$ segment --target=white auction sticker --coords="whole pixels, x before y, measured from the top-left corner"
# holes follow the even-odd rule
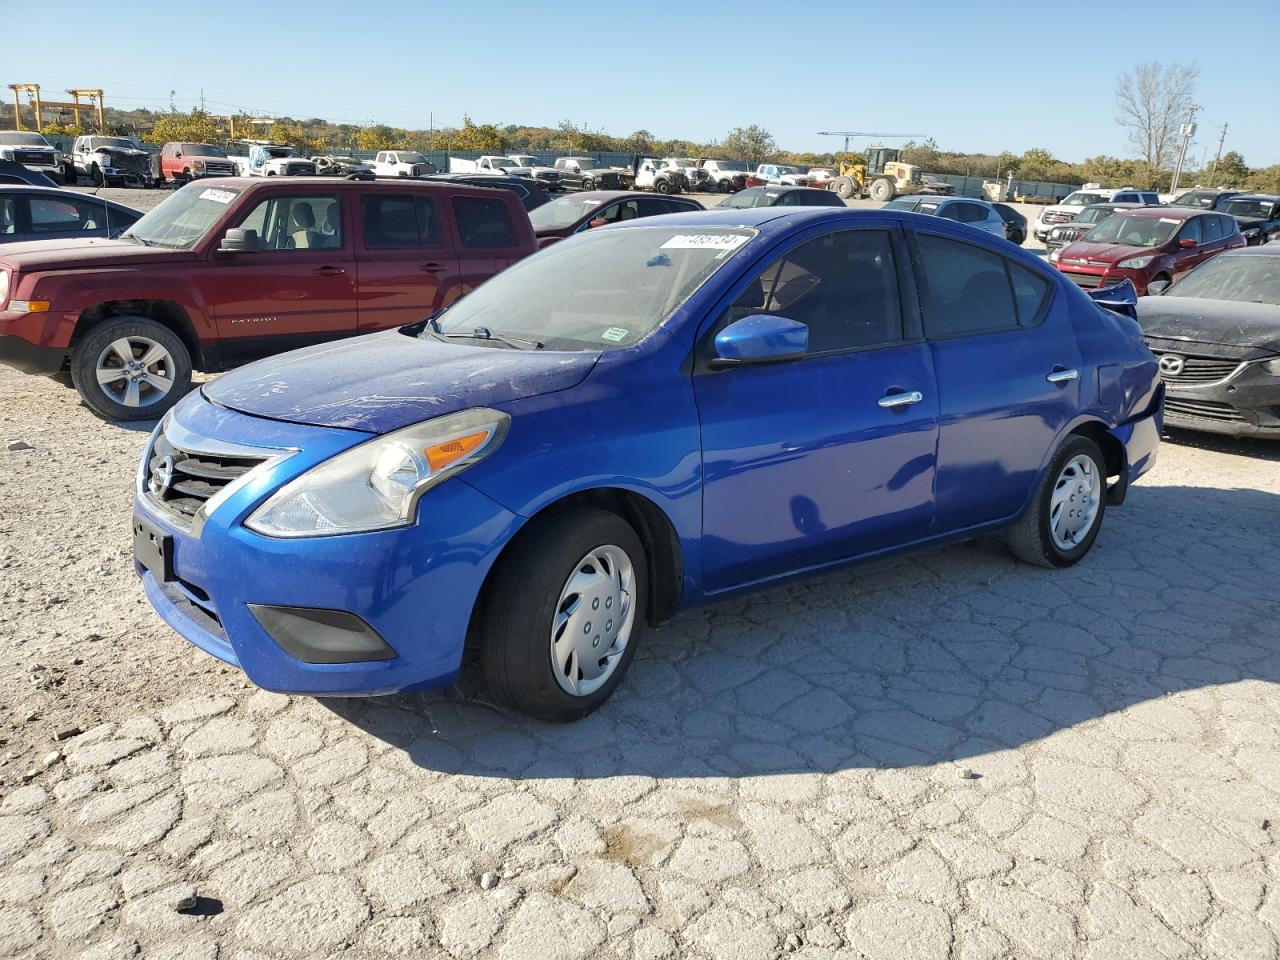
[[[677,235],[660,245],[664,249],[698,249],[733,250],[747,242],[749,237],[739,234],[705,234],[703,235]]]
[[[626,338],[629,332],[626,328],[611,327],[601,334],[601,338],[607,340],[615,342],[619,342]]]
[[[213,188],[207,188],[200,194],[199,199],[207,199],[222,204],[228,204],[237,196],[236,192],[232,191],[221,190]]]

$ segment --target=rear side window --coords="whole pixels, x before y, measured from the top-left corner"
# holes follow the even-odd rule
[[[0,197],[0,236],[16,234],[16,201],[14,197]]]
[[[1215,216],[1203,217],[1203,242],[1208,243],[1219,241],[1223,238],[1223,229],[1221,218]]]
[[[1178,233],[1179,240],[1189,239],[1198,242],[1203,242],[1202,223],[1203,217],[1193,217],[1187,221]]]
[[[361,205],[365,248],[371,249],[386,249],[436,247],[441,245],[439,220],[433,203],[429,198],[406,195],[369,195],[362,198]]]
[[[87,230],[105,227],[106,223],[102,206],[88,201],[65,197],[30,197],[29,204],[31,229],[34,234]]]
[[[519,246],[519,239],[505,203],[500,200],[486,198],[456,197],[452,201],[462,247],[467,248],[505,248]]]
[[[924,316],[926,335],[932,338],[943,338],[1018,327],[1018,313],[1003,257],[983,248],[930,234],[917,234],[926,296]]]
[[[1034,326],[1041,320],[1049,302],[1052,285],[1048,279],[1030,269],[1011,261],[1006,261],[1014,294],[1019,322],[1024,327]]]
[[[1222,224],[1222,230],[1224,238],[1230,238],[1239,231],[1238,224],[1233,218],[1225,217],[1218,217]]]

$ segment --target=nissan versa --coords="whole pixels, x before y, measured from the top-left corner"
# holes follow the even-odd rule
[[[379,694],[452,684],[469,646],[497,698],[536,717],[567,721],[594,709],[616,688],[635,653],[642,627],[686,607],[901,548],[999,531],[1017,557],[1043,566],[1071,566],[1090,550],[1105,513],[1155,461],[1163,399],[1154,358],[1142,341],[1128,286],[1101,291],[1116,308],[1104,307],[1028,253],[960,224],[904,212],[766,208],[660,216],[583,232],[515,265],[431,318],[412,326],[291,353],[229,373],[187,397],[157,426],[138,469],[133,553],[150,602],[179,633],[268,689],[319,695]]]

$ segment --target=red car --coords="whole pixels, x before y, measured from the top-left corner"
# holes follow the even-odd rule
[[[271,177],[200,180],[181,188],[116,239],[70,239],[4,245],[0,250],[0,361],[25,372],[55,376],[66,370],[87,406],[102,417],[124,420],[154,419],[187,391],[193,369],[212,372],[292,348],[408,324],[431,315],[537,248],[534,232],[517,194],[509,190],[422,181]]]
[[[1080,287],[1092,288],[1116,285],[1126,280],[1131,280],[1140,295],[1145,295],[1149,283],[1157,280],[1172,281],[1218,253],[1247,245],[1233,217],[1222,214],[1181,207],[1144,207],[1117,212],[1094,227],[1082,238],[1050,254],[1049,260]]]
[[[222,148],[210,144],[185,142],[169,142],[164,145],[158,157],[158,180],[167,180],[183,183],[204,177],[233,176],[237,171],[235,162],[230,159]]]

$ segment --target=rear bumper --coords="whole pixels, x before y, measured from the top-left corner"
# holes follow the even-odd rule
[[[21,337],[9,335],[0,335],[0,363],[28,374],[51,375],[58,373],[62,368],[67,352],[66,347],[48,347],[35,344]]]

